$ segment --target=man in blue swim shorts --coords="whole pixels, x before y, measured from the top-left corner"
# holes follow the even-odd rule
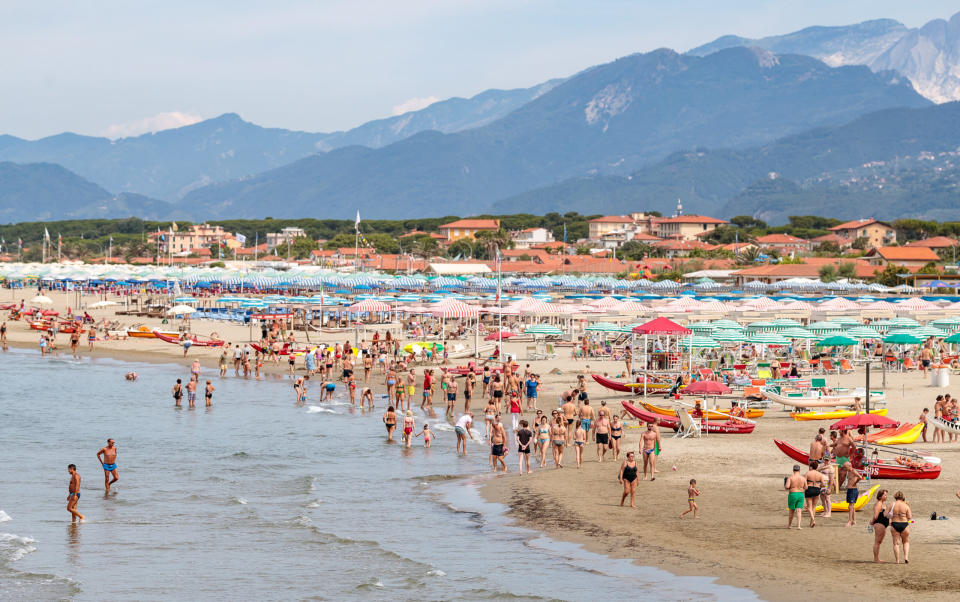
[[[107,445],[97,452],[97,457],[101,464],[105,473],[105,490],[109,493],[111,485],[118,481],[118,476],[116,460],[117,458],[117,449],[112,438],[107,440]]]

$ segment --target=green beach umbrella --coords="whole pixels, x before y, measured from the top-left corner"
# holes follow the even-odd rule
[[[765,332],[759,332],[750,335],[747,340],[747,342],[755,344],[782,345],[789,345],[790,341],[779,333]]]
[[[808,330],[801,327],[793,327],[780,331],[779,335],[789,339],[799,339],[810,340],[819,338],[819,335],[813,333]]]
[[[716,328],[715,324],[710,322],[693,322],[695,323],[688,324],[687,328],[696,333],[709,333],[713,332]]]
[[[595,322],[597,323],[592,323],[585,328],[585,331],[592,332],[622,332],[622,328],[615,324],[608,322]]]
[[[702,349],[719,348],[721,345],[714,339],[707,337],[694,335],[689,337],[684,338],[681,342],[682,348],[686,350],[695,349]]]
[[[861,325],[862,324],[861,320],[847,316],[842,316],[831,319],[830,322],[842,325],[845,329]]]
[[[814,333],[825,334],[843,331],[843,326],[835,322],[816,322],[809,325],[807,329]]]
[[[960,332],[952,334],[944,339],[945,342],[950,343],[960,343]]]
[[[771,322],[776,328],[776,329],[781,331],[787,329],[787,328],[802,327],[802,324],[798,321],[793,319],[785,318],[777,318]]]
[[[916,328],[920,326],[919,322],[911,318],[907,317],[897,317],[890,320],[889,321],[891,325],[900,328]]]
[[[555,326],[547,324],[537,324],[526,327],[523,333],[530,334],[553,335],[559,335],[563,333],[561,329]]]
[[[869,327],[881,332],[885,332],[895,325],[890,322],[892,321],[885,319],[872,321],[869,325]]]
[[[744,327],[737,322],[733,320],[727,319],[721,319],[715,321],[711,323],[715,328],[726,328],[741,329]]]
[[[894,344],[919,344],[923,343],[923,339],[919,338],[908,332],[895,332],[887,335],[883,340],[885,343]]]
[[[775,331],[779,328],[772,322],[768,321],[757,321],[759,322],[754,322],[747,325],[747,329],[752,332],[770,332]]]
[[[725,328],[716,330],[710,335],[712,339],[719,342],[743,342],[747,340],[746,334],[742,329]]]
[[[935,327],[927,325],[928,326],[922,326],[911,330],[910,332],[916,336],[926,338],[931,337],[942,338],[948,335],[949,333]]]
[[[853,346],[857,344],[856,340],[850,337],[843,335],[832,335],[834,336],[829,336],[819,341],[816,345],[823,347],[828,347],[837,346],[842,347]]]
[[[851,329],[842,334],[846,336],[861,340],[866,339],[878,339],[882,337],[879,332],[867,326],[858,326]]]

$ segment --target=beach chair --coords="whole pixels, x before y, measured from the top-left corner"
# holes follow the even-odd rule
[[[903,359],[903,363],[902,366],[904,370],[915,370],[917,367],[915,363],[913,362],[912,358],[907,357]]]
[[[852,373],[854,370],[848,359],[841,359],[840,366],[840,371],[843,373]]]
[[[702,381],[703,380],[715,380],[716,378],[713,370],[708,368],[702,368],[697,371]]]
[[[546,356],[542,359],[556,359],[557,355],[553,343],[546,343]]]
[[[759,379],[767,380],[772,378],[772,371],[768,368],[758,368],[757,375]]]
[[[701,437],[701,426],[695,421],[686,409],[681,408],[676,410],[677,415],[680,420],[680,428],[674,436],[676,438]]]
[[[822,358],[820,363],[821,369],[823,373],[830,373],[837,372],[837,369],[834,364],[832,360],[828,359]]]

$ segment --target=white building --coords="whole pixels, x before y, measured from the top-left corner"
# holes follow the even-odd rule
[[[551,231],[545,228],[539,227],[535,228],[529,228],[513,233],[512,238],[516,248],[529,248],[533,245],[538,244],[554,242],[554,237]]]
[[[266,238],[267,249],[271,250],[282,245],[293,242],[295,238],[306,237],[306,233],[302,228],[294,227],[287,227],[282,229],[279,233],[267,233]]]

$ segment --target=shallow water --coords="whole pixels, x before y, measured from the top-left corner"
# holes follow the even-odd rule
[[[675,577],[661,571],[606,558],[509,524],[500,505],[483,502],[475,487],[485,477],[453,478],[486,473],[486,447],[474,442],[469,457],[456,457],[451,426],[438,423],[433,449],[386,444],[381,419],[383,399],[373,415],[352,411],[346,403],[321,404],[315,387],[305,407],[296,407],[289,379],[258,381],[214,377],[214,408],[174,409],[169,392],[175,379],[188,371],[173,365],[133,365],[113,360],[42,359],[32,351],[11,351],[0,356],[0,431],[4,460],[0,465],[0,599],[194,599],[199,600],[352,599],[596,599],[598,590],[613,599],[644,597],[663,599],[755,599],[751,592],[713,585],[709,578]],[[101,469],[94,455],[110,436],[117,440],[120,479],[111,495],[104,497]],[[76,463],[84,479],[79,509],[88,519],[72,526],[65,508],[68,463]],[[136,383],[125,382],[122,375],[133,367],[141,376]]]

